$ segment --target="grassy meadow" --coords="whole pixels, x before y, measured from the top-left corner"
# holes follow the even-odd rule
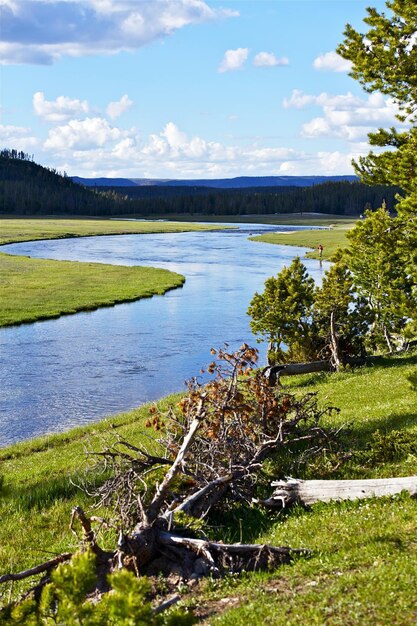
[[[71,237],[90,236],[132,234],[173,233],[204,230],[213,230],[213,226],[193,223],[156,221],[140,221],[97,219],[67,219],[53,218],[49,219],[23,218],[0,218],[0,245],[17,242],[44,239],[71,238]]]
[[[52,318],[81,311],[85,311],[164,293],[183,284],[185,279],[178,274],[157,268],[116,266],[103,264],[32,259],[28,257],[0,254],[0,326],[4,326]],[[213,229],[209,226],[161,222],[140,222],[101,220],[38,219],[0,219],[0,244],[31,240],[100,235],[166,233]]]
[[[53,318],[65,314],[71,314],[81,311],[87,311],[114,304],[162,294],[171,289],[182,286],[185,281],[184,276],[162,269],[136,266],[130,267],[101,264],[33,259],[22,256],[0,255],[0,282],[2,295],[0,305],[0,326],[4,326]]]
[[[265,542],[312,550],[312,555],[268,573],[245,574],[220,581],[204,581],[192,595],[185,590],[182,603],[195,609],[201,623],[225,625],[258,624],[404,625],[415,623],[417,615],[413,590],[417,582],[416,500],[404,494],[400,496],[349,503],[316,504],[308,510],[298,507],[281,514],[264,511],[255,506],[250,509],[237,508],[228,518],[210,521],[212,536],[227,541]],[[82,483],[85,472],[94,480],[94,472],[87,451],[98,450],[119,435],[135,443],[143,441],[147,406],[91,426],[23,443],[0,450],[0,473],[3,478],[0,506],[0,572],[18,571],[44,560],[53,553],[75,550],[77,541],[68,528],[72,507],[77,504],[87,508],[91,500],[75,485]],[[358,478],[417,475],[417,392],[410,381],[417,368],[417,353],[378,360],[372,365],[337,374],[319,374],[282,379],[286,388],[297,393],[318,391],[321,406],[335,405],[342,410],[332,418],[332,425],[347,427],[343,442],[354,455],[338,468],[326,460],[307,471],[307,477]],[[100,540],[105,546],[114,532],[101,530]],[[164,399],[165,406],[178,398]],[[92,514],[105,515],[105,511],[95,510]],[[396,440],[399,430],[405,441]]]
[[[297,231],[285,233],[269,233],[262,235],[251,237],[251,241],[259,241],[273,244],[298,246],[301,247],[311,248],[314,250],[306,252],[306,257],[313,258],[319,258],[319,254],[317,248],[320,243],[323,247],[323,259],[331,260],[337,249],[346,246],[348,242],[346,236],[346,232],[354,226],[356,220],[352,219],[340,219],[338,222],[327,220],[327,224],[323,219],[320,223],[311,223],[311,225],[318,225],[329,226],[328,230],[313,230]]]

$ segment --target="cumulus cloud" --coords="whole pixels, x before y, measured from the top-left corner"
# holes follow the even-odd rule
[[[50,64],[65,55],[76,56],[116,53],[122,50],[133,50],[159,38],[164,37],[185,26],[215,19],[237,15],[235,11],[211,7],[203,0],[143,0],[71,0],[14,0],[1,3],[2,42],[0,50],[3,63],[21,63]]]
[[[248,57],[249,53],[249,48],[239,48],[233,50],[231,49],[226,51],[222,60],[219,66],[218,71],[222,73],[224,72],[237,70],[241,68],[245,63]]]
[[[26,151],[32,149],[38,145],[38,141],[36,137],[33,136],[29,128],[11,125],[0,125],[0,145],[3,147],[13,149]]]
[[[287,57],[278,58],[275,54],[267,52],[260,52],[254,57],[253,65],[257,67],[265,67],[284,66],[289,64],[289,61]]]
[[[321,55],[314,60],[313,65],[315,69],[323,71],[340,72],[349,72],[352,67],[351,61],[344,59],[334,51],[331,51]]]
[[[74,174],[90,176],[127,176],[156,178],[165,177],[185,178],[202,177],[206,178],[245,175],[299,174],[333,172],[337,167],[335,159],[330,171],[330,162],[326,165],[324,156],[318,168],[316,156],[285,147],[260,147],[256,144],[243,146],[227,145],[197,136],[190,136],[170,120],[159,133],[154,133],[140,141],[133,131],[117,132],[101,122],[95,121],[102,133],[101,142],[88,141],[88,136],[93,124],[69,124],[53,134],[45,146],[54,157],[55,166],[60,158],[59,168]],[[338,172],[343,173],[351,172],[350,168]]]
[[[119,101],[110,102],[106,109],[107,114],[111,119],[115,119],[121,116],[125,112],[133,105],[133,101],[129,98],[127,94],[124,94]]]
[[[290,98],[284,100],[283,104],[284,108],[302,108],[313,105],[322,108],[323,115],[314,118],[302,126],[301,135],[307,138],[328,137],[341,138],[351,142],[359,142],[366,141],[367,134],[381,126],[390,126],[398,123],[397,117],[398,109],[393,100],[378,93],[370,94],[366,99],[357,97],[349,92],[345,94],[333,96],[324,92],[316,96],[304,93],[300,90],[294,90]]]
[[[59,126],[50,130],[47,138],[44,144],[44,148],[61,151],[70,149],[83,150],[104,146],[120,140],[128,134],[128,132],[115,127],[111,127],[105,119],[97,117],[81,120],[71,120],[65,125]]]
[[[88,103],[86,100],[82,101],[78,99],[74,99],[64,96],[58,96],[55,100],[51,101],[46,100],[43,92],[36,92],[33,97],[33,108],[36,115],[49,122],[57,123],[65,121],[75,117],[85,117],[89,112],[90,108]]]

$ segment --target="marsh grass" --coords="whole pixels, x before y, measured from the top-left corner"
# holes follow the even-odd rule
[[[103,306],[107,306],[162,294],[169,290],[182,286],[185,281],[184,277],[176,273],[161,269],[145,267],[130,267],[91,263],[85,263],[65,261],[53,261],[0,254],[0,279],[1,289],[0,312],[0,326],[5,326],[53,318],[65,314],[71,314],[81,311],[90,311]]]

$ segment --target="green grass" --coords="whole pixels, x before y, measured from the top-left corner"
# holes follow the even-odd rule
[[[149,416],[147,405],[89,426],[75,429],[63,434],[46,436],[17,444],[0,450],[0,475],[3,481],[0,491],[0,573],[25,569],[31,565],[48,559],[50,554],[76,550],[79,544],[68,528],[72,509],[76,505],[88,508],[92,501],[76,485],[81,484],[91,465],[91,452],[101,450],[119,436],[137,444],[145,440],[149,443],[148,430],[142,425]],[[173,396],[161,403],[166,407],[179,396]]]
[[[0,245],[14,242],[44,239],[71,238],[69,237],[130,234],[174,233],[201,230],[213,230],[213,226],[201,224],[168,222],[142,221],[135,222],[126,220],[86,219],[62,219],[56,218],[46,219],[42,218],[36,219],[23,218],[19,219],[11,218],[0,218]]]
[[[337,223],[343,223],[353,221],[349,218],[334,214],[304,213],[268,214],[224,215],[186,214],[152,215],[153,219],[165,219],[183,222],[236,223],[254,224],[258,223],[278,225],[305,225],[328,226]]]
[[[181,275],[157,268],[112,266],[104,264],[41,260],[4,254],[0,254],[0,326],[4,326],[52,318],[67,314],[94,309],[164,293],[183,284],[185,279]],[[143,233],[168,233],[213,228],[205,225],[152,222],[136,222],[101,220],[19,219],[0,219],[0,244],[30,240],[99,235]]]
[[[258,508],[237,510],[230,515],[224,527],[213,531],[227,541],[239,541],[242,528],[244,541],[273,543],[312,550],[311,556],[268,573],[249,574],[201,584],[195,600],[186,595],[183,602],[197,606],[201,615],[210,615],[207,623],[220,625],[265,624],[388,625],[411,625],[417,620],[414,593],[417,577],[417,501],[403,494],[392,498],[372,499],[355,503],[318,504],[307,510],[297,507],[283,514],[265,512]],[[53,553],[76,549],[77,541],[67,528],[72,507],[77,504],[88,508],[89,499],[72,484],[79,482],[88,466],[84,451],[98,449],[119,434],[135,442],[142,441],[147,408],[143,407],[117,417],[65,433],[26,442],[0,450],[0,473],[4,478],[0,504],[0,572],[18,571],[43,560]],[[332,403],[342,410],[331,419],[333,426],[350,425],[344,441],[359,455],[330,475],[344,478],[417,475],[417,456],[399,454],[388,462],[372,464],[365,453],[377,428],[382,433],[399,430],[417,438],[417,392],[413,390],[409,378],[417,369],[417,353],[391,358],[379,359],[372,365],[335,375],[321,374],[283,378],[284,387],[297,393],[317,390],[322,407]],[[325,463],[320,471],[326,474]]]
[[[0,283],[1,289],[0,312],[0,326],[4,326],[57,317],[61,315],[85,311],[164,293],[168,290],[181,286],[185,280],[183,276],[167,270],[137,266],[133,267],[117,266],[101,264],[31,259],[27,257],[0,254]]]
[[[323,258],[331,260],[338,248],[346,246],[348,242],[346,236],[346,232],[354,226],[355,220],[341,220],[337,223],[331,222],[329,230],[309,230],[285,233],[269,233],[262,235],[251,237],[251,240],[264,242],[273,244],[297,246],[314,249],[310,251],[305,255],[310,258],[319,258],[319,254],[317,248],[319,244],[323,245]]]

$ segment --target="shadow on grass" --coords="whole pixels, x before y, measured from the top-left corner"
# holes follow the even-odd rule
[[[20,486],[16,487],[5,482],[2,491],[2,499],[15,509],[21,512],[25,512],[35,509],[40,511],[50,508],[58,501],[68,501],[73,499],[75,495],[79,495],[80,500],[84,501],[88,497],[86,493],[81,487],[86,478],[86,475],[75,474],[70,475],[61,476],[25,486]],[[96,479],[95,485],[98,484]]]
[[[417,427],[417,412],[409,413],[394,414],[381,418],[371,418],[354,425],[350,432],[351,441],[355,441],[359,447],[365,446],[374,432],[378,430],[384,433],[388,433],[394,430],[408,430]]]
[[[208,523],[210,530],[210,537],[215,540],[220,540],[226,543],[256,543],[259,535],[268,532],[277,522],[283,516],[277,512],[272,512],[256,507],[257,508],[241,505],[237,505],[227,512],[219,513],[212,517]]]
[[[339,374],[335,372],[319,372],[302,376],[287,377],[283,377],[281,381],[284,388],[287,387],[291,388],[295,386],[298,388],[316,387],[323,383],[331,381],[333,377],[344,376],[347,374],[358,375],[366,375],[375,368],[381,369],[392,368],[399,368],[417,365],[417,350],[411,353],[391,356],[384,356],[370,357],[368,361],[363,365],[348,368]]]

